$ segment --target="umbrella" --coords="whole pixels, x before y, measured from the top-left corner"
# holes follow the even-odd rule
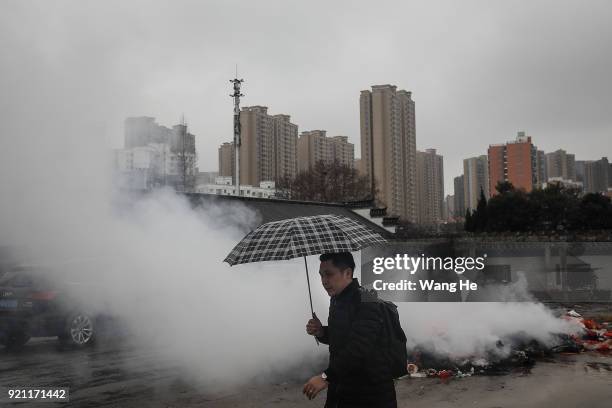
[[[262,225],[249,233],[237,244],[224,261],[232,265],[254,262],[277,260],[286,260],[304,256],[311,312],[314,316],[306,256],[326,253],[351,252],[373,245],[387,243],[384,238],[353,219],[343,216],[331,214],[301,217],[271,222]]]

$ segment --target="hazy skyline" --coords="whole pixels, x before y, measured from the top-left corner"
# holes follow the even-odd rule
[[[328,135],[348,135],[360,158],[359,121],[359,92],[375,84],[392,84],[412,92],[416,105],[417,149],[435,148],[444,156],[445,194],[452,194],[452,178],[462,173],[462,159],[486,153],[487,145],[512,140],[520,129],[533,136],[535,145],[547,152],[563,148],[581,160],[612,156],[612,67],[611,38],[612,2],[586,1],[484,1],[372,2],[350,1],[293,3],[283,2],[193,1],[67,2],[3,1],[0,5],[0,41],[3,51],[0,78],[4,95],[1,113],[2,143],[20,135],[24,123],[49,123],[79,116],[79,124],[110,148],[123,146],[123,120],[129,116],[153,116],[166,127],[178,123],[183,113],[192,133],[196,134],[200,171],[216,170],[219,144],[232,140],[232,105],[230,80],[238,63],[239,76],[244,78],[242,106],[265,105],[271,114],[287,113],[300,130],[325,129]],[[70,149],[69,140],[59,143]]]

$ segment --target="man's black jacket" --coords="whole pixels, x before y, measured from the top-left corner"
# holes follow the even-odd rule
[[[353,406],[392,406],[395,401],[395,391],[392,377],[388,363],[380,351],[382,346],[384,329],[384,311],[380,302],[361,302],[362,291],[356,278],[339,294],[331,298],[329,311],[328,326],[324,326],[324,335],[318,338],[321,343],[329,344],[330,358],[328,367],[325,371],[330,385],[328,391],[328,402],[326,406],[334,406],[334,399]]]

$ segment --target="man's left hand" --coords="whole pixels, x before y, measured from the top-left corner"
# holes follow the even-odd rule
[[[303,386],[303,393],[311,400],[317,396],[320,391],[327,388],[328,384],[326,380],[325,380],[319,375],[313,377]]]

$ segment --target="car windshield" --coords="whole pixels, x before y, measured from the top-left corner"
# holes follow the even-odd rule
[[[50,289],[51,280],[48,275],[48,271],[41,270],[36,268],[22,267],[15,267],[0,276],[0,287],[15,288],[15,289],[22,288],[31,288],[38,289],[42,288],[46,289]]]

